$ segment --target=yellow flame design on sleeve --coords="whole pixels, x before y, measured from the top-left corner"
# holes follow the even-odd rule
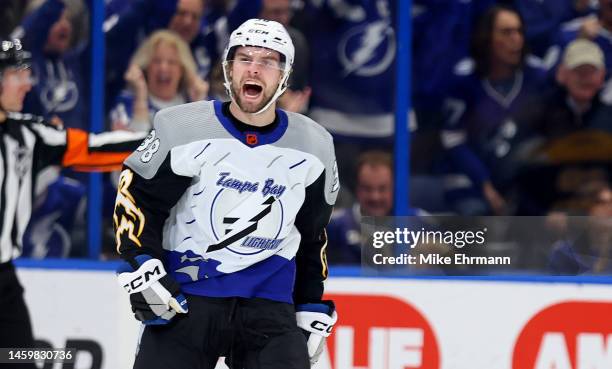
[[[135,243],[138,247],[142,246],[139,238],[144,228],[145,222],[145,217],[140,208],[136,206],[134,198],[129,191],[129,187],[133,180],[133,171],[126,169],[122,171],[119,179],[118,190],[113,218],[116,231],[115,236],[116,238],[117,252],[120,253],[121,239],[121,235],[127,231],[128,238]]]

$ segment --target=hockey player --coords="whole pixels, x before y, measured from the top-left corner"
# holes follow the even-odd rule
[[[29,316],[23,297],[23,290],[17,278],[12,260],[20,256],[22,249],[22,237],[30,218],[33,205],[33,196],[37,175],[44,169],[51,165],[69,166],[86,170],[117,170],[125,158],[144,139],[144,134],[125,132],[114,132],[95,135],[76,129],[59,129],[46,123],[42,118],[20,113],[25,95],[32,87],[29,65],[30,53],[23,50],[19,40],[0,42],[0,212],[2,220],[0,227],[0,304],[2,311],[0,318],[0,347],[32,347],[34,343]],[[34,368],[34,365],[22,364],[3,364],[2,368]]]
[[[278,22],[250,19],[232,33],[223,60],[225,83],[231,102],[201,101],[162,110],[155,116],[154,129],[142,145],[126,161],[119,182],[114,218],[118,251],[126,262],[118,271],[119,282],[128,292],[136,318],[145,324],[134,368],[212,368],[219,357],[224,355],[230,368],[305,369],[316,361],[337,318],[333,303],[322,300],[323,282],[327,276],[325,228],[339,189],[332,137],[322,127],[302,115],[275,109],[278,98],[286,88],[294,57],[294,48],[286,30]]]

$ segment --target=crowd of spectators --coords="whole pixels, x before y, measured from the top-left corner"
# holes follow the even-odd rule
[[[412,16],[412,112],[408,112],[411,132],[411,162],[404,167],[411,171],[410,216],[427,213],[469,216],[504,215],[605,214],[600,208],[575,205],[586,198],[597,198],[592,189],[594,180],[601,194],[610,189],[612,113],[612,0],[413,0]],[[279,101],[281,108],[307,114],[331,131],[335,141],[342,192],[330,226],[329,262],[359,263],[359,222],[361,215],[393,215],[393,189],[393,149],[397,0],[234,0],[105,0],[105,119],[108,129],[149,131],[155,112],[166,107],[204,99],[226,99],[220,61],[229,33],[246,19],[256,17],[278,21],[287,27],[296,47],[296,59],[288,90]],[[32,72],[37,83],[27,96],[24,110],[70,127],[89,128],[90,49],[88,24],[90,0],[2,0],[1,37],[19,37],[33,56]],[[41,182],[52,186],[38,193],[41,205],[33,221],[47,225],[55,210],[44,199],[70,192],[71,205],[61,205],[73,216],[57,226],[70,233],[85,191],[72,181],[56,173]],[[573,242],[551,245],[551,269],[608,269],[606,262],[578,263],[565,261]],[[54,237],[60,242],[69,242],[66,237]],[[38,246],[37,256],[46,255]]]

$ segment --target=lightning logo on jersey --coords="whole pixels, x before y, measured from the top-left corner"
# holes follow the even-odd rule
[[[232,244],[257,230],[259,221],[265,216],[271,212],[272,205],[276,200],[273,196],[269,196],[258,209],[262,209],[258,213],[241,217],[227,216],[223,218],[223,223],[232,225],[226,229],[226,236],[218,243],[208,247],[207,252],[211,252],[219,250]]]

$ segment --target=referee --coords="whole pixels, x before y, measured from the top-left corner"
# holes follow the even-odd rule
[[[33,347],[34,341],[28,311],[23,298],[23,289],[17,278],[12,260],[20,256],[22,249],[22,237],[30,219],[36,178],[38,173],[45,168],[52,165],[70,166],[77,170],[92,171],[108,171],[120,169],[122,162],[140,143],[146,134],[117,131],[95,135],[76,129],[62,129],[47,123],[42,118],[20,113],[25,95],[32,88],[32,79],[29,67],[30,53],[22,49],[20,40],[3,40],[0,46],[0,348]],[[34,364],[1,364],[1,368],[34,369]]]

